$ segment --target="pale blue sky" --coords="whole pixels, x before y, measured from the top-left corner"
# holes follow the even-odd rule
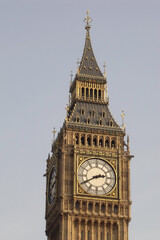
[[[123,108],[126,114],[125,120],[127,127],[127,132],[130,136],[130,142],[131,154],[136,155],[131,164],[131,197],[133,202],[132,207],[132,220],[130,224],[130,240],[146,240],[159,239],[160,187],[160,173],[159,141],[160,131],[160,112],[159,108],[160,98],[159,94],[160,82],[160,2],[155,0],[125,0],[74,1],[34,0],[0,0],[0,110],[1,114],[0,155],[1,160],[0,175],[0,224],[1,228],[0,239],[7,240],[14,240],[45,239],[45,180],[44,176],[47,156],[51,149],[52,129],[54,125],[58,130],[62,125],[65,115],[65,106],[68,100],[68,93],[71,69],[75,74],[77,57],[81,58],[83,50],[85,37],[85,30],[83,20],[86,15],[86,10],[89,9],[92,20],[91,36],[93,49],[98,63],[101,69],[106,60],[109,90],[110,108],[115,119],[121,124],[120,112]]]

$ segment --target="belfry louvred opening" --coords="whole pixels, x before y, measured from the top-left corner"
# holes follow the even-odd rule
[[[109,109],[108,92],[106,74],[106,69],[103,74],[98,65],[92,48],[90,35],[91,19],[88,11],[85,20],[86,38],[82,58],[78,65],[77,72],[70,86],[70,100],[67,106],[67,115],[63,125],[60,131],[54,139],[52,146],[52,154],[48,156],[47,160],[46,179],[46,234],[49,240],[128,240],[128,226],[131,219],[130,212],[131,203],[130,196],[130,160],[134,156],[130,155],[129,143],[129,139],[128,135],[125,143],[125,135],[124,112],[122,112],[122,125],[120,126],[113,117]]]

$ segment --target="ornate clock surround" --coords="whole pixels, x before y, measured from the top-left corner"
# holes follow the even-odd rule
[[[117,154],[115,157],[105,157],[94,155],[96,156],[91,155],[79,154],[75,154],[74,163],[74,170],[75,174],[74,179],[74,195],[78,197],[81,197],[91,199],[99,198],[102,199],[113,199],[118,200],[119,198],[119,159]],[[111,165],[112,169],[113,168],[116,175],[116,181],[115,185],[112,190],[108,193],[104,195],[93,195],[84,191],[84,190],[81,186],[78,181],[78,169],[81,164],[87,160],[89,160],[90,159],[100,159],[107,162],[107,163]]]

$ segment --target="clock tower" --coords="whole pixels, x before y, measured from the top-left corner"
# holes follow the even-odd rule
[[[105,69],[103,75],[96,61],[91,44],[90,33],[90,25],[91,19],[87,11],[86,24],[86,33],[85,44],[82,58],[78,67],[75,77],[70,86],[70,101],[67,107],[67,116],[61,129],[52,145],[52,155],[48,156],[46,174],[46,234],[49,240],[128,240],[128,226],[131,219],[130,210],[131,205],[130,194],[130,161],[133,156],[130,155],[129,144],[129,136],[126,144],[125,139],[125,128],[123,123],[120,127],[113,117],[109,109],[109,105],[107,83]],[[125,114],[122,113],[122,119]]]

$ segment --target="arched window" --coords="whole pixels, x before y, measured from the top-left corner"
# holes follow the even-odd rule
[[[81,109],[81,115],[84,115],[84,109]]]
[[[103,147],[103,139],[101,137],[99,140],[99,146],[102,147]]]
[[[93,204],[90,202],[88,205],[88,211],[90,211],[91,212],[93,208]]]
[[[105,205],[106,204],[102,204],[101,207],[101,212],[104,213],[105,213],[105,208],[106,210]]]
[[[90,89],[86,88],[86,98],[90,97],[89,96],[89,90]]]
[[[105,115],[105,112],[102,112],[102,116],[104,119]]]
[[[88,136],[87,138],[87,142],[88,146],[91,146],[91,136]]]
[[[88,117],[87,122],[87,124],[90,124],[90,119]]]
[[[82,86],[82,98],[84,98],[84,88]]]
[[[82,211],[86,211],[86,203],[84,201],[82,204]]]
[[[109,124],[112,128],[113,124],[112,119]]]
[[[112,205],[109,204],[108,207],[108,213],[111,214],[112,210]]]
[[[98,91],[98,97],[100,101],[101,99],[101,90]]]
[[[95,115],[95,111],[93,109],[92,114],[94,118]]]
[[[97,90],[95,88],[94,93],[94,97],[96,101],[97,99]]]
[[[76,119],[77,123],[80,122],[80,118],[78,116]]]
[[[95,212],[98,212],[99,210],[99,204],[97,202],[95,205]]]
[[[108,147],[109,149],[109,139],[106,139],[105,142],[105,147]]]
[[[114,213],[117,214],[118,214],[118,206],[116,204],[114,207]]]
[[[93,145],[96,146],[97,146],[97,138],[95,136],[93,139]]]
[[[102,120],[100,120],[99,123],[99,125],[102,125]]]
[[[83,136],[81,136],[81,145],[85,145],[85,137]]]
[[[115,148],[116,147],[115,142],[115,140],[112,140],[111,143],[111,148]]]
[[[90,89],[90,98],[93,99],[93,89]]]
[[[79,144],[79,135],[77,133],[75,137],[76,141],[76,144]]]

